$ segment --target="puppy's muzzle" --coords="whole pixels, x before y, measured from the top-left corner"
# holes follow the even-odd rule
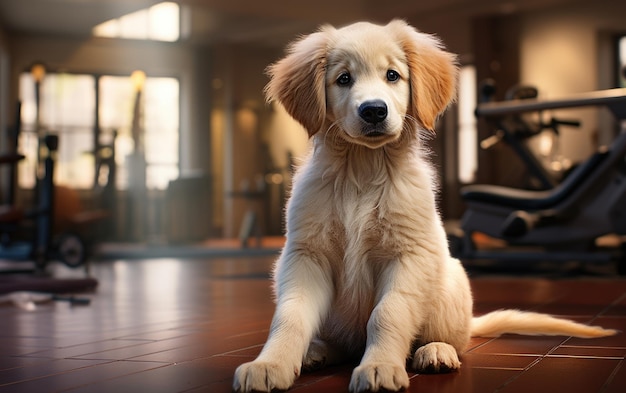
[[[387,106],[385,102],[377,99],[378,100],[372,100],[366,101],[361,104],[358,109],[359,116],[366,122],[371,125],[375,125],[382,122],[387,118],[388,110]]]

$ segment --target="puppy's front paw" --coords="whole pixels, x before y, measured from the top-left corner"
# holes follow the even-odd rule
[[[415,370],[419,372],[430,373],[449,372],[459,369],[461,364],[456,351],[451,345],[441,342],[432,342],[417,349],[415,353],[412,365]]]
[[[254,391],[265,392],[269,392],[273,389],[285,390],[292,386],[300,371],[298,367],[290,367],[283,364],[270,362],[254,361],[253,362],[245,363],[239,366],[235,372],[233,387],[233,391],[238,392],[249,392]]]
[[[404,367],[387,363],[373,363],[358,366],[353,371],[349,388],[350,392],[354,393],[367,391],[376,392],[380,390],[395,391],[399,391],[405,389],[409,386],[409,380],[408,375]]]

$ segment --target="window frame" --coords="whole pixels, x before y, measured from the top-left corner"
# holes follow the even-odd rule
[[[95,152],[106,146],[100,141],[106,132],[114,133],[116,128],[102,127],[101,114],[102,103],[101,78],[110,76],[131,78],[129,74],[99,73],[90,73],[69,71],[59,72],[49,70],[44,78],[54,75],[86,75],[93,78],[94,87],[92,91],[94,95],[94,106],[93,123],[90,127],[92,143],[89,151]],[[175,136],[177,143],[175,160],[170,163],[168,167],[175,166],[175,170],[167,169],[175,175],[165,182],[165,186],[150,187],[146,176],[146,189],[164,189],[168,182],[179,177],[181,172],[181,156],[180,152],[181,140],[181,90],[182,86],[180,78],[176,76],[150,76],[146,79],[168,78],[176,81],[178,93],[176,111],[176,120],[177,126]],[[18,150],[22,150],[20,145],[30,137],[34,136],[36,140],[42,136],[42,131],[48,131],[62,136],[63,132],[46,124],[40,124],[38,136],[36,116],[32,122],[22,122],[18,144]],[[38,153],[34,163],[29,161],[29,165],[23,165],[18,169],[17,182],[18,186],[23,189],[32,189],[36,184],[35,170],[38,160]],[[93,158],[93,173],[91,186],[72,184],[64,184],[76,189],[91,189],[99,187],[100,181],[98,171],[102,161]],[[164,165],[160,162],[146,162],[146,168],[155,168]],[[118,182],[114,186],[116,190],[123,190],[128,189]],[[116,173],[118,173],[125,163],[116,162]],[[24,182],[25,171],[28,171],[30,179]],[[30,74],[30,70],[24,70],[20,76],[26,74]],[[34,91],[36,84],[33,78],[32,85]],[[20,97],[22,97],[22,86],[20,86]],[[36,149],[31,146],[31,150]],[[34,100],[31,104],[36,103]]]

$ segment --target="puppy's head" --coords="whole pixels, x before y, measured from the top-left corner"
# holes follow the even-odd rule
[[[407,122],[417,121],[422,128],[432,131],[438,116],[454,97],[457,71],[455,56],[444,51],[440,42],[432,36],[417,31],[402,21],[396,20],[384,26],[367,23],[357,23],[338,30],[328,26],[292,44],[286,57],[267,69],[271,79],[266,89],[267,99],[280,101],[289,113],[306,128],[311,136],[320,131],[337,128],[340,136],[350,142],[376,148],[398,139],[403,132],[414,132],[414,127],[406,127]]]

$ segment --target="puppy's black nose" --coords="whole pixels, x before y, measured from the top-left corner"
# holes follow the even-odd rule
[[[385,102],[381,100],[369,100],[371,101],[366,101],[361,104],[358,109],[360,117],[368,123],[373,124],[379,123],[385,120],[387,116],[387,106]]]

